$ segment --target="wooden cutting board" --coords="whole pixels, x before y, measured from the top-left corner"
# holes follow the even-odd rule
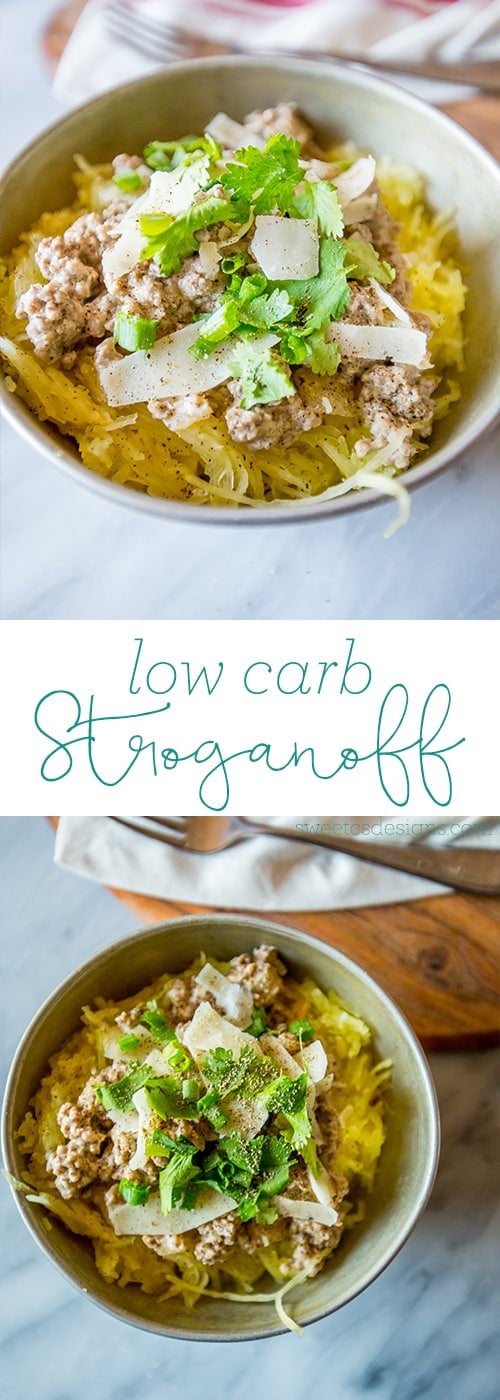
[[[344,910],[264,913],[263,918],[297,927],[341,950],[365,968],[401,1007],[427,1050],[475,1049],[500,1043],[500,898],[451,894],[411,902]],[[201,905],[163,900],[116,889],[111,891],[132,910],[139,924],[152,924],[191,914],[214,912]],[[106,929],[101,932],[105,942]]]

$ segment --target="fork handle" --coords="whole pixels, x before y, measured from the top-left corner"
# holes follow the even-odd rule
[[[500,894],[500,852],[468,847],[454,848],[426,848],[415,845],[391,845],[381,842],[370,842],[313,832],[307,832],[261,823],[247,822],[243,817],[244,824],[255,833],[288,839],[322,847],[351,856],[369,863],[403,871],[468,892],[496,895]]]
[[[405,75],[437,81],[475,87],[485,92],[496,93],[500,92],[500,62],[493,60],[482,60],[459,63],[449,63],[426,60],[412,64],[376,56],[349,54],[338,54],[319,53],[309,55],[320,58],[324,63],[328,58],[341,63],[347,63],[393,75]]]

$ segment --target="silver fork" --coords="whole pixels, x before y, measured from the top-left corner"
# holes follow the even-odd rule
[[[243,52],[237,45],[218,44],[202,35],[140,14],[119,0],[105,0],[104,13],[106,28],[109,35],[157,63],[166,64],[185,59],[213,54],[235,54]],[[350,64],[391,74],[407,75],[464,85],[470,85],[487,92],[500,92],[500,62],[493,60],[482,60],[450,63],[428,60],[421,63],[409,64],[402,61],[349,53],[320,52],[310,51],[301,55],[298,51],[276,52],[276,57],[304,57]]]
[[[306,831],[256,822],[244,817],[150,817],[113,817],[114,821],[175,848],[198,854],[215,854],[255,835],[278,837],[322,847],[374,864],[414,874],[435,882],[450,885],[462,891],[500,895],[500,852],[470,847],[433,847],[415,844],[401,845],[336,836],[326,832]]]

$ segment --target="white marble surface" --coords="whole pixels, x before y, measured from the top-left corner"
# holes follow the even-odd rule
[[[471,451],[463,462],[413,496],[410,523],[388,542],[382,537],[395,505],[320,524],[257,528],[169,525],[108,503],[66,479],[7,427],[3,432],[3,616],[8,618],[67,617],[215,617],[490,618],[498,616],[500,601],[500,560],[496,525],[500,512],[499,433]],[[36,35],[55,5],[55,0],[2,0],[4,35],[0,53],[4,96],[3,157],[9,157],[59,113],[36,49]]]
[[[445,1400],[496,1400],[500,1357],[497,1341],[495,1206],[496,1194],[494,1097],[500,1063],[499,1052],[431,1057],[442,1111],[443,1144],[441,1168],[431,1204],[401,1255],[369,1290],[340,1313],[308,1329],[301,1339],[289,1336],[251,1344],[218,1346],[177,1342],[132,1330],[80,1299],[40,1253],[22,1223],[6,1186],[0,1183],[0,1225],[3,1247],[0,1280],[0,1326],[5,1392],[7,1400],[89,1400],[200,1400],[217,1395],[223,1400],[253,1400],[259,1395],[289,1400],[328,1396],[335,1400]],[[5,1065],[34,1010],[60,979],[107,940],[117,939],[133,927],[133,916],[102,889],[56,869],[52,864],[53,835],[46,824],[35,818],[0,820],[3,932],[2,1021]]]

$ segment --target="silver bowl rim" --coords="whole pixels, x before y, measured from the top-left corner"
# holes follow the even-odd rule
[[[135,491],[93,472],[76,459],[61,437],[60,445],[52,438],[36,415],[4,388],[3,375],[0,379],[0,406],[8,422],[33,446],[69,477],[112,502],[177,523],[230,524],[254,528],[258,525],[292,524],[308,520],[322,520],[389,502],[387,494],[372,489],[350,493],[332,500],[314,503],[314,497],[302,504],[286,503],[258,508],[210,506],[174,501]],[[387,89],[399,95],[402,104],[413,109],[416,117],[423,112],[445,133],[450,129],[461,134],[459,139],[469,146],[488,177],[500,184],[500,170],[492,155],[463,128],[449,116],[393,82],[345,63],[264,54],[260,55],[217,55],[170,65],[169,69],[112,87],[72,109],[46,128],[14,157],[0,178],[0,207],[6,179],[15,174],[17,164],[62,125],[118,92],[130,92],[131,98],[146,92],[151,81],[162,76],[168,81],[169,71],[190,73],[215,68],[277,69],[334,78],[342,83],[384,95]],[[474,427],[465,425],[455,440],[432,452],[404,474],[402,482],[410,492],[449,468],[492,427],[500,415],[500,407],[495,405],[492,397],[482,410]]]
[[[3,1157],[8,1174],[14,1172],[15,1164],[8,1127],[8,1118],[19,1066],[39,1026],[62,995],[110,955],[125,956],[129,947],[146,934],[157,935],[188,927],[202,930],[215,924],[224,928],[249,927],[268,936],[275,931],[286,934],[294,943],[316,952],[318,944],[335,965],[341,966],[374,992],[411,1048],[420,1076],[420,1083],[425,1093],[427,1116],[429,1124],[428,1163],[417,1195],[410,1205],[405,1223],[378,1260],[367,1272],[361,1285],[348,1287],[334,1305],[319,1309],[300,1321],[304,1328],[333,1314],[363,1292],[388,1266],[404,1246],[429,1201],[438,1169],[441,1137],[439,1108],[436,1090],[428,1062],[419,1040],[401,1010],[389,995],[360,965],[332,946],[296,928],[247,915],[220,914],[216,911],[213,915],[189,915],[158,924],[143,926],[116,943],[102,947],[61,982],[48,996],[31,1019],[15,1052],[7,1078],[1,1113],[1,1137]],[[80,1294],[121,1321],[145,1331],[186,1341],[221,1342],[253,1341],[286,1333],[288,1329],[273,1321],[264,1328],[258,1326],[226,1335],[217,1331],[201,1333],[192,1327],[179,1328],[132,1316],[125,1305],[98,1298],[82,1284],[69,1264],[54,1258],[49,1236],[43,1228],[42,1216],[33,1218],[27,1211],[24,1196],[8,1182],[24,1223],[46,1257]]]

